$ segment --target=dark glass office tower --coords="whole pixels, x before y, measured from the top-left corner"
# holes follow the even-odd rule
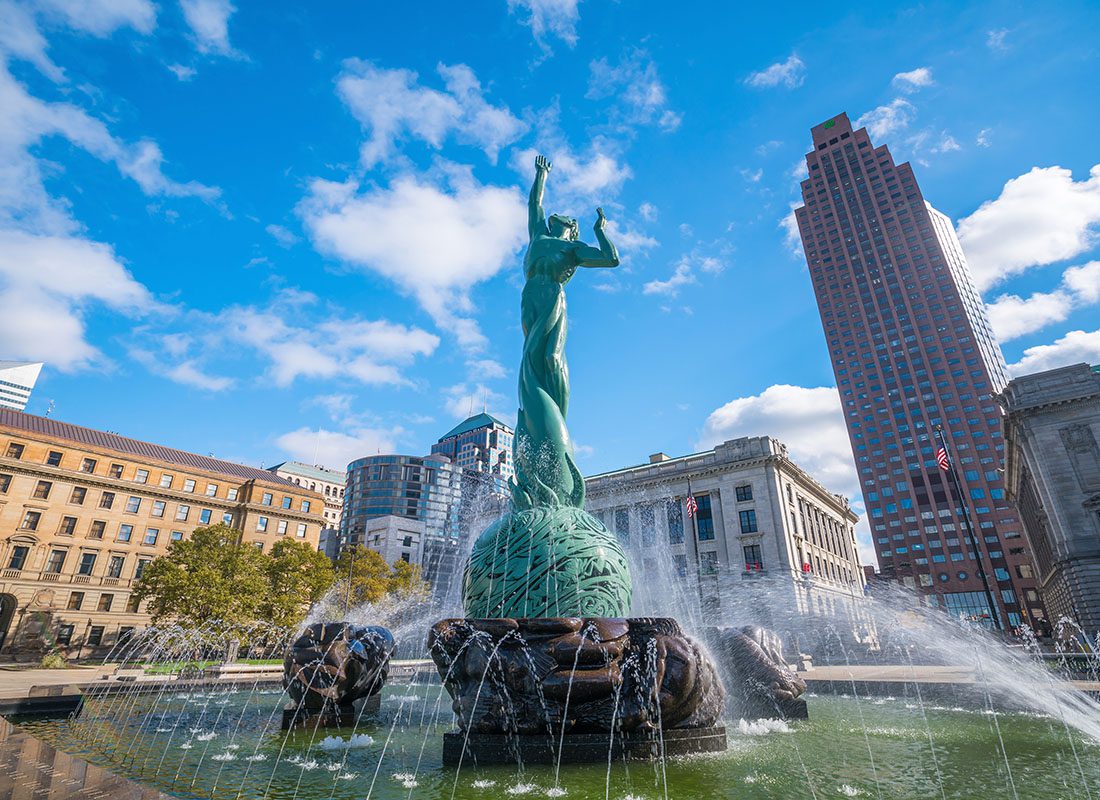
[[[944,427],[1000,618],[1007,628],[1023,622],[1043,626],[1044,613],[1037,591],[1032,562],[1017,510],[1005,499],[1001,411],[993,396],[1007,381],[1005,364],[950,220],[926,202],[908,163],[895,164],[886,145],[874,146],[865,128],[854,131],[845,113],[812,128],[813,149],[806,157],[809,176],[801,185],[804,205],[795,212],[832,362],[881,572],[922,592],[930,602],[971,618],[990,614],[964,523],[964,506],[936,462],[935,426]]]

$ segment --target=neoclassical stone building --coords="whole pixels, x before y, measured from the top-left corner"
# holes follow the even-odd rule
[[[1041,592],[1052,624],[1065,615],[1093,634],[1100,630],[1100,436],[1100,367],[1084,363],[1015,378],[997,398],[1005,409],[1006,487],[1018,506],[1034,556]]]
[[[131,597],[132,585],[149,562],[166,552],[171,542],[188,537],[194,529],[223,521],[241,531],[243,541],[266,550],[284,536],[316,546],[325,521],[323,496],[262,470],[7,409],[0,409],[0,661],[21,654],[31,656],[54,644],[69,655],[78,657],[106,651],[148,623],[148,616]]]

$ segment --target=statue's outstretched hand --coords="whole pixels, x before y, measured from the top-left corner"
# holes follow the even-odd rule
[[[536,170],[542,172],[549,173],[552,168],[552,164],[546,156],[540,154],[536,156],[535,162]]]
[[[596,211],[597,215],[597,219],[594,225],[594,229],[597,231],[603,231],[606,226],[607,220],[602,207],[597,207]]]

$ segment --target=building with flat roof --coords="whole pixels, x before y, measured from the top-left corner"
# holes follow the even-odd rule
[[[4,360],[0,360],[0,408],[9,408],[18,411],[23,411],[27,405],[44,363]]]
[[[267,470],[304,488],[321,494],[324,498],[324,512],[325,527],[320,536],[320,550],[335,559],[338,550],[340,522],[342,514],[346,480],[346,472],[334,470],[318,465],[310,465],[295,461],[285,461],[268,468]]]
[[[1035,561],[1039,592],[1053,623],[1066,616],[1094,636],[1100,629],[1100,423],[1100,367],[1083,363],[1014,378],[997,398],[1005,410],[1006,488],[1019,510]],[[1028,588],[1024,598],[1034,606],[1032,617],[1039,616],[1038,597]],[[1015,568],[1031,578],[1031,565],[1018,563]]]
[[[267,471],[8,409],[0,409],[0,658],[39,652],[52,641],[71,657],[102,653],[150,622],[142,606],[131,598],[132,586],[150,560],[165,554],[171,543],[188,537],[196,528],[222,522],[239,530],[243,541],[265,550],[285,536],[316,548],[324,524],[322,496]]]
[[[451,429],[432,446],[431,453],[446,455],[460,468],[497,475],[505,485],[515,475],[512,450],[514,433],[512,428],[500,420],[487,413],[481,413],[468,418]]]
[[[674,458],[658,452],[646,463],[586,478],[587,509],[619,537],[630,559],[635,594],[632,615],[679,615],[698,624],[757,624],[783,628],[785,621],[810,615],[852,618],[854,601],[863,597],[864,573],[859,562],[854,527],[858,520],[845,498],[828,491],[789,458],[785,444],[767,436],[738,438],[718,445],[712,450]]]
[[[909,163],[896,164],[886,144],[873,145],[865,128],[854,129],[844,113],[811,128],[813,148],[805,157],[809,176],[801,182],[803,204],[795,214],[825,334],[882,575],[918,590],[925,602],[946,608],[950,614],[1000,619],[1009,628],[1029,619],[1040,607],[1027,601],[1038,585],[1027,574],[1032,565],[1018,511],[1006,496],[1002,473],[1002,413],[993,397],[1007,382],[1006,366],[950,220],[925,201]],[[937,466],[934,429],[945,429],[964,495],[957,498],[947,475]],[[981,558],[985,574],[998,576],[990,589],[997,608],[989,609],[979,572]],[[979,550],[967,544],[964,514],[969,503]]]

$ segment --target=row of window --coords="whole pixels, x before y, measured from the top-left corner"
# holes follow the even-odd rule
[[[51,574],[60,574],[63,570],[69,551],[61,548],[51,549],[43,572]],[[31,547],[24,545],[17,545],[12,547],[8,562],[7,569],[22,571],[26,566]],[[122,578],[127,556],[112,553],[109,557],[105,577],[118,579]],[[99,556],[97,552],[86,551],[81,553],[76,575],[91,576]],[[142,572],[151,559],[138,559],[134,579],[140,578]]]

